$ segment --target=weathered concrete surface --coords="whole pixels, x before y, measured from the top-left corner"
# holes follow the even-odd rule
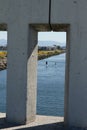
[[[21,125],[17,126],[17,124],[15,127],[15,124],[9,124],[5,122],[5,113],[0,113],[0,129],[3,130],[86,130],[86,128],[74,127],[68,127],[64,126],[63,120],[65,119],[62,117],[48,116],[36,115],[36,117],[35,121],[29,124],[25,125]]]
[[[84,127],[86,126],[87,128],[87,102],[87,78],[86,80],[87,74],[87,12],[87,1],[85,0],[65,0],[52,0],[51,13],[51,21],[52,27],[54,30],[58,30],[60,28],[55,28],[55,24],[68,24],[69,26],[67,30],[68,34],[67,43],[67,48],[68,52],[67,59],[66,80],[65,97],[65,123],[71,125]]]
[[[9,9],[9,4],[10,0],[4,1],[6,0],[0,0],[0,23],[7,23],[9,21],[8,18],[9,12],[8,14],[10,7]]]
[[[12,122],[23,124],[33,121],[35,119],[36,107],[36,87],[37,89],[36,80],[36,70],[37,60],[36,62],[37,57],[36,53],[37,47],[37,32],[42,30],[49,31],[51,27],[55,31],[67,31],[67,56],[66,71],[65,104],[65,124],[83,127],[87,127],[87,77],[87,21],[87,0],[51,0],[51,9],[50,6],[50,0],[0,0],[0,24],[8,25],[8,61],[7,84],[7,104],[6,117],[7,121]],[[49,12],[50,9],[50,14]]]
[[[41,130],[44,129],[45,130],[44,126],[45,128],[47,124],[51,129],[52,127],[52,130],[55,130],[53,129],[58,123],[59,122],[63,122],[63,117],[58,117],[50,116],[46,116],[36,115],[36,117],[35,121],[26,125],[23,125],[15,126],[15,124],[9,124],[5,122],[5,118],[6,114],[4,113],[0,113],[0,130],[6,129],[7,130],[12,130],[17,129],[15,130],[20,129],[38,129],[36,130],[41,129]]]
[[[34,120],[35,119],[36,111],[36,86],[37,78],[36,74],[37,54],[37,31],[34,29],[28,24],[40,23],[44,24],[42,23],[48,24],[49,4],[49,0],[43,0],[45,1],[37,0],[38,1],[32,0],[25,0],[27,1],[21,0],[16,0],[12,1],[10,0],[9,5],[9,9],[8,14],[9,12],[8,29],[8,54],[8,62],[7,81],[7,104],[6,117],[8,122],[13,122],[23,124],[28,123]]]

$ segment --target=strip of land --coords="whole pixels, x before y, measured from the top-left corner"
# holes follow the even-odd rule
[[[5,51],[0,51],[0,70],[3,70],[7,68],[7,52]]]
[[[42,51],[38,51],[38,60],[41,60],[52,56],[57,55],[64,53],[65,53],[65,50],[54,50],[48,51],[40,50]]]
[[[41,50],[42,51],[38,51],[38,60],[41,60],[52,56],[57,55],[64,53],[65,53],[65,50],[55,50],[51,51],[53,50],[49,51]],[[7,52],[5,51],[0,51],[0,70],[3,70],[7,68]]]

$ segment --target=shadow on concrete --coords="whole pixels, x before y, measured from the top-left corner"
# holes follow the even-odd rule
[[[23,128],[21,128],[20,129],[21,125],[8,123],[6,122],[6,118],[0,118],[0,129],[4,129],[9,128],[13,129],[14,128],[17,130],[68,130],[64,128],[64,123],[63,122],[61,123],[54,123],[42,125],[29,127],[30,126],[23,125],[22,124]],[[16,129],[16,127],[17,127],[17,128]],[[19,127],[19,128],[18,128],[18,127]]]
[[[11,129],[9,128],[14,129],[15,127],[15,130],[85,130],[85,129],[73,127],[64,127],[64,123],[62,122],[47,124],[40,125],[38,126],[34,126],[30,127],[26,125],[21,125],[23,126],[16,124],[11,124],[6,122],[6,118],[0,118],[0,129],[4,129],[8,128]],[[21,129],[21,127],[22,127],[22,128]]]
[[[15,124],[13,124],[6,122],[6,117],[2,117],[4,118],[0,118],[0,129],[3,129],[13,127],[19,126],[21,125]]]
[[[64,127],[64,123],[51,123],[53,124],[49,124],[37,126],[25,128],[20,128],[15,130],[86,130],[82,128],[77,127],[79,128],[73,127]]]
[[[48,124],[36,126],[26,128],[16,129],[19,130],[68,130],[66,129],[65,129],[63,123],[51,123],[53,124]]]

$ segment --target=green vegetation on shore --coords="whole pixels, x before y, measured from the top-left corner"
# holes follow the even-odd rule
[[[38,51],[38,60],[44,59],[52,56],[57,55],[64,53],[65,53],[65,50],[53,50],[49,51],[41,50],[42,51]]]
[[[38,60],[44,59],[55,55],[58,55],[65,52],[65,50],[53,50],[49,51],[45,50],[41,50],[39,51],[38,52]],[[0,51],[0,70],[3,70],[7,68],[7,51]]]
[[[7,51],[0,51],[0,70],[3,70],[7,68]]]

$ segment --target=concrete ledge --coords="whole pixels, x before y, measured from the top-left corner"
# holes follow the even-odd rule
[[[62,117],[48,116],[36,115],[36,119],[35,122],[30,123],[26,125],[20,125],[10,124],[6,123],[5,118],[6,114],[4,113],[0,113],[0,130],[86,130],[86,128],[82,128],[78,127],[79,128],[73,127],[64,127],[64,123],[63,122],[64,118]]]
[[[2,129],[9,130],[13,130],[17,129],[15,130],[20,129],[25,129],[25,130],[29,129],[32,130],[30,129],[34,130],[32,129],[39,130],[39,129],[42,130],[42,129],[46,130],[46,127],[50,128],[50,130],[51,130],[52,127],[52,130],[54,130],[54,127],[58,127],[60,125],[58,124],[62,124],[59,122],[63,122],[64,118],[63,117],[59,117],[49,116],[36,115],[36,119],[35,122],[30,123],[26,125],[20,125],[20,126],[13,124],[6,123],[6,119],[5,118],[6,114],[4,113],[0,113],[0,130],[4,130]]]

